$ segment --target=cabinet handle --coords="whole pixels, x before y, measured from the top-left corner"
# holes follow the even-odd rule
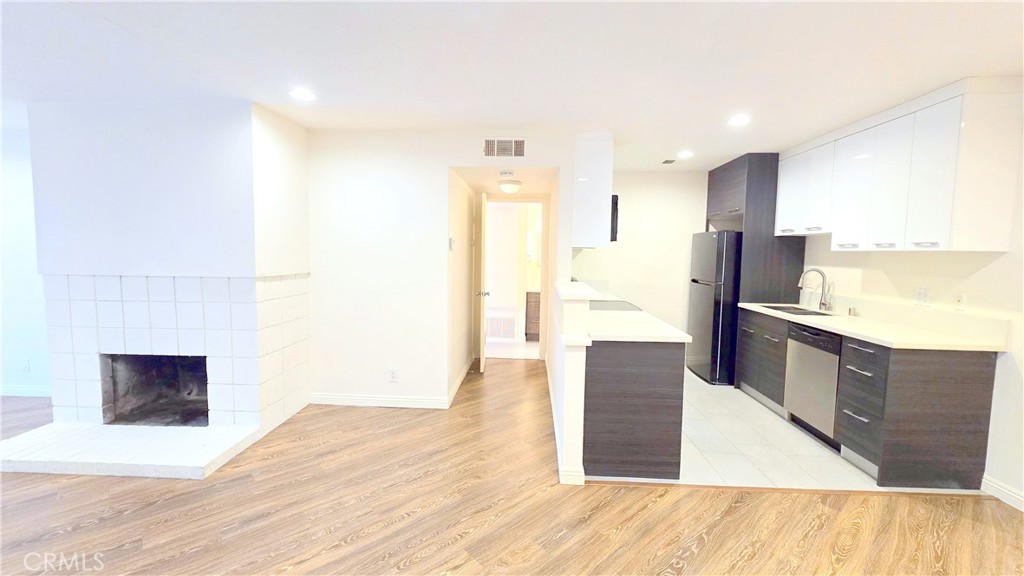
[[[716,216],[721,214],[721,211],[715,211],[717,212],[712,212],[708,214],[709,218],[711,216]]]
[[[855,248],[859,247],[859,243],[841,243],[836,245],[838,246],[836,247],[843,248]]]
[[[939,246],[939,242],[935,241],[925,241],[921,242],[912,242],[913,245],[919,247],[935,247]]]
[[[882,243],[874,243],[875,248],[876,247],[883,248],[893,248],[897,245],[893,242],[884,242]]]
[[[745,332],[753,334],[755,331],[751,329],[745,327],[741,327],[741,331],[742,330]]]
[[[865,371],[849,365],[846,365],[845,368],[852,371],[870,378],[874,376],[874,374],[870,372]]]
[[[778,343],[780,340],[776,338],[774,338],[768,335],[764,335],[764,338],[775,343]]]
[[[778,230],[783,233],[790,233],[795,231],[795,229],[791,228],[786,228]]]
[[[822,230],[822,227],[820,226],[814,226],[810,227],[805,227],[805,230],[808,231],[818,231]]]
[[[727,212],[731,214],[740,212],[741,208],[731,208],[733,209],[729,209]]]
[[[855,344],[847,344],[847,346],[860,351],[870,354],[875,354],[875,350],[862,347]]]
[[[841,410],[846,414],[864,423],[870,423],[870,420],[861,416],[858,415],[846,409]]]

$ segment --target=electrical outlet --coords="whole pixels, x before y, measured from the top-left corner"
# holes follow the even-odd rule
[[[954,309],[959,310],[964,310],[966,305],[966,293],[962,292],[954,292]]]
[[[914,304],[921,306],[930,306],[930,289],[923,287],[918,287],[915,293]]]
[[[397,383],[399,377],[397,368],[392,367],[388,369],[388,383]]]
[[[31,360],[27,358],[23,360],[21,371],[26,373],[31,372]]]

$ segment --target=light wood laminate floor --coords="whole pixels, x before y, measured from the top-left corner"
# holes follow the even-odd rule
[[[470,374],[449,411],[309,406],[204,481],[16,474],[2,474],[2,574],[30,574],[23,564],[27,554],[102,554],[103,574],[429,574],[454,573],[559,574],[1022,574],[1022,513],[990,497],[667,486],[558,485],[549,400],[542,362],[497,359],[489,363],[486,377]],[[25,401],[4,403],[4,422],[30,409]]]

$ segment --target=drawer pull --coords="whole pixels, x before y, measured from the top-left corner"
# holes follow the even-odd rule
[[[875,246],[879,248],[895,248],[896,244],[893,242],[884,242],[880,243],[874,243],[874,247]]]
[[[795,229],[791,228],[786,228],[778,230],[782,233],[791,233],[795,231]]]
[[[848,347],[870,354],[875,354],[875,350],[871,349],[864,348],[854,344],[848,344]]]
[[[775,343],[778,343],[780,340],[776,338],[772,337],[768,335],[764,335],[764,338]]]
[[[836,245],[838,246],[836,247],[843,248],[858,248],[860,244],[856,243],[841,243]]]
[[[870,423],[870,420],[861,416],[858,415],[846,409],[843,409],[843,413],[844,413],[864,423]]]
[[[721,214],[721,211],[716,211],[708,214],[709,218],[710,217],[716,216]]]
[[[741,208],[732,208],[731,210],[730,208],[727,212],[731,214],[740,212]]]
[[[912,242],[913,245],[919,247],[938,247],[940,242],[934,241],[919,241],[917,242]]]
[[[751,329],[745,327],[741,327],[741,331],[742,330],[745,332],[753,334],[755,331]]]
[[[873,373],[858,369],[858,368],[848,365],[844,366],[849,370],[853,371],[859,374],[863,375],[867,377],[873,377],[874,375]]]
[[[805,227],[805,230],[810,231],[818,231],[822,230],[822,227],[820,226],[814,226],[810,227]]]

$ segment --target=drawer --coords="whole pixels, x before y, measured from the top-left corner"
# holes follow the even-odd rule
[[[857,405],[877,416],[884,415],[884,403],[886,379],[886,373],[873,367],[861,364],[849,363],[841,363],[839,368],[838,393]]]
[[[594,369],[629,371],[652,371],[677,372],[682,375],[685,365],[685,346],[681,343],[673,343],[594,341],[586,352],[586,370],[588,374]]]
[[[882,421],[876,416],[840,398],[836,408],[834,440],[851,449],[874,464],[879,466],[881,460],[882,428]]]
[[[777,335],[780,334],[785,338],[788,333],[789,325],[789,321],[744,309],[739,309],[739,321],[747,324],[751,327],[759,328]]]
[[[890,353],[890,348],[861,340],[844,337],[841,355],[841,359],[843,363],[867,365],[884,370],[888,368]]]

